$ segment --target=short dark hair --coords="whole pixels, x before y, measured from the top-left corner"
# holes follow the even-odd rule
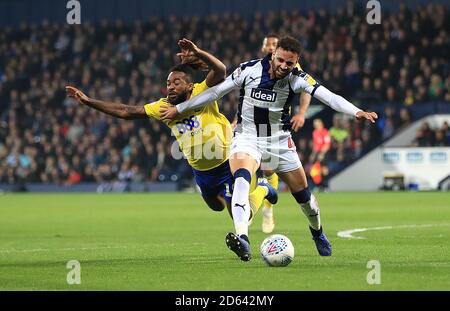
[[[298,54],[300,57],[301,51],[301,46],[300,42],[296,39],[290,36],[285,36],[278,41],[277,48],[281,48],[287,51],[293,52]]]
[[[274,38],[279,39],[278,35],[277,35],[273,33],[270,33],[263,38]]]
[[[174,72],[174,71],[186,73],[184,74],[186,75],[188,80],[187,82],[189,82],[193,81],[194,71],[194,70],[190,65],[186,64],[178,64],[170,69],[170,72]]]

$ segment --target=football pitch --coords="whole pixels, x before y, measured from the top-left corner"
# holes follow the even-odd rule
[[[282,193],[274,211],[276,222],[275,232],[290,237],[295,247],[295,259],[289,266],[277,268],[266,266],[259,256],[259,245],[267,235],[261,232],[261,210],[250,228],[250,235],[253,258],[250,262],[242,262],[225,245],[225,234],[233,229],[232,222],[226,211],[213,213],[203,202],[199,194],[169,193],[127,194],[5,194],[0,196],[0,290],[257,290],[450,290],[450,194],[437,192],[423,193],[316,193],[321,209],[324,229],[333,246],[333,257],[320,257],[311,238],[306,219],[290,194]],[[67,276],[72,270],[65,265],[73,259],[80,263],[80,284],[68,285]],[[377,272],[379,284],[369,284],[367,280],[373,277]]]

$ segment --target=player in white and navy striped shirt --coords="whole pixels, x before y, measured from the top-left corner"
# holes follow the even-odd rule
[[[296,149],[291,137],[289,107],[295,93],[306,92],[310,94],[337,111],[349,114],[359,119],[367,119],[374,123],[378,116],[373,112],[364,112],[340,96],[333,93],[315,81],[311,76],[295,67],[299,59],[301,50],[300,43],[292,37],[281,38],[274,53],[266,55],[264,58],[243,63],[222,83],[175,107],[162,108],[161,117],[170,119],[186,110],[198,108],[220,98],[234,89],[240,88],[240,101],[238,109],[238,124],[232,142],[230,157],[230,166],[235,179],[232,201],[232,211],[236,234],[230,232],[225,239],[227,244],[243,261],[248,261],[251,257],[248,233],[248,221],[250,214],[249,201],[248,197],[251,177],[260,166],[274,170],[289,187],[291,192],[310,222],[310,230],[320,256],[330,256],[332,252],[331,245],[323,231],[320,219],[320,212],[316,199],[309,191],[306,176],[297,154]]]

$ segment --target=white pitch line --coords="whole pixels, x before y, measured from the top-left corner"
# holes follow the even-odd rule
[[[343,231],[338,231],[337,236],[342,238],[357,239],[364,239],[366,238],[362,237],[353,236],[354,233],[370,231],[377,230],[401,229],[406,228],[422,228],[433,227],[446,226],[450,226],[450,224],[427,224],[421,225],[414,224],[410,225],[388,226],[379,227],[365,228],[361,228],[351,229]]]
[[[92,247],[72,248],[67,248],[47,249],[43,248],[29,249],[0,249],[0,253],[12,253],[17,252],[21,253],[21,252],[25,253],[30,252],[41,252],[62,251],[68,251],[91,250],[112,249],[120,249],[127,248],[127,246],[106,246],[104,247]]]

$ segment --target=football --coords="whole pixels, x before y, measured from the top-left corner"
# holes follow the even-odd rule
[[[260,253],[262,258],[268,266],[278,267],[285,266],[291,263],[294,257],[294,248],[292,242],[285,236],[280,234],[276,234],[268,237],[263,241],[260,247]]]

